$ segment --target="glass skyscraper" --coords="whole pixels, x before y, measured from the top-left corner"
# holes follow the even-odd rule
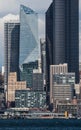
[[[34,62],[32,62],[24,63],[22,66],[22,70],[20,74],[20,78],[22,81],[26,81],[27,87],[32,88],[33,84],[33,69],[37,69],[38,67],[38,60]]]
[[[17,72],[18,78],[19,81],[19,46],[20,32],[20,25],[19,21],[15,21],[11,20],[11,21],[5,23],[4,26],[4,52],[5,50],[4,59],[4,66],[5,70],[4,77],[4,84],[7,85],[8,79],[8,74],[11,72]]]
[[[20,65],[25,64],[23,63],[33,62],[37,60],[38,60],[39,55],[39,51],[38,38],[38,14],[31,9],[23,5],[21,5],[20,8],[20,57],[19,62],[20,60]]]
[[[79,83],[79,0],[53,0],[52,4],[51,4],[46,13],[46,50],[47,72],[47,83],[49,87],[49,71],[50,65],[56,65],[66,63],[68,63],[68,71],[71,72],[75,72],[76,82],[77,83]]]

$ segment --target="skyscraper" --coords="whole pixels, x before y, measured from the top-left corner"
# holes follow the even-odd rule
[[[17,21],[8,21],[10,22],[5,22],[4,27],[4,40],[5,38],[4,45],[5,43],[4,50],[5,54],[3,55],[5,56],[4,59],[5,57],[4,62],[4,67],[5,71],[4,76],[4,84],[7,85],[8,79],[8,74],[11,72],[17,72],[18,76],[18,80],[19,78],[19,43],[20,29],[20,23]]]
[[[68,71],[71,72],[75,72],[76,82],[77,84],[79,81],[79,8],[79,0],[53,0],[52,4],[51,4],[46,13],[46,50],[47,68],[47,77],[48,91],[49,89],[49,71],[50,65],[57,65],[61,63],[61,64],[66,63],[68,63]]]
[[[20,59],[19,61],[21,66],[23,63],[33,62],[37,60],[38,60],[39,53],[38,40],[38,14],[28,7],[27,7],[23,5],[21,5],[20,8]]]

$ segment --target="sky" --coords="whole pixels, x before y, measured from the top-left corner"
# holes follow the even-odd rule
[[[29,7],[38,13],[39,13],[39,20],[38,18],[39,26],[39,37],[44,37],[45,31],[45,19],[44,14],[48,8],[52,1],[53,0],[0,0],[0,68],[3,64],[4,66],[4,59],[3,61],[4,57],[3,59],[4,55],[3,56],[4,52],[4,24],[3,24],[5,20],[10,19],[17,19],[20,11],[20,5],[22,4]],[[81,4],[81,0],[79,0],[79,12],[80,16],[79,14],[80,17],[79,17],[81,21]],[[79,42],[80,49],[81,47],[81,24],[80,25],[79,29],[80,31],[79,30],[80,36],[80,44]],[[79,52],[80,56],[79,60],[81,61],[81,49],[80,50]],[[80,24],[81,22],[80,20]]]

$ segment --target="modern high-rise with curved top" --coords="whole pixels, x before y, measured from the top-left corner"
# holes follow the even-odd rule
[[[53,1],[48,9],[46,13],[46,50],[47,68],[47,76],[48,92],[49,90],[49,75],[50,69],[49,71],[50,65],[56,65],[64,63],[68,63],[68,71],[71,72],[75,72],[76,82],[77,83],[79,83],[79,0],[53,0]]]
[[[38,40],[38,14],[34,11],[28,7],[27,7],[23,5],[21,5],[20,8],[20,53],[19,62],[20,66],[25,63],[37,61],[35,60],[38,60],[39,53]]]

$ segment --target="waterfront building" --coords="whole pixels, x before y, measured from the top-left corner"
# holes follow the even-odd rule
[[[53,89],[52,91],[53,85],[53,78],[54,74],[62,74],[60,73],[64,74],[68,73],[68,65],[64,63],[65,64],[54,65],[50,65],[50,102],[52,102],[52,95]]]
[[[58,103],[57,108],[57,112],[59,113],[63,113],[67,112],[69,117],[70,115],[76,117],[80,117],[81,115],[81,104],[75,104],[75,105],[71,103],[63,103],[65,104]]]
[[[68,63],[68,71],[71,72],[75,72],[75,79],[76,83],[79,83],[79,0],[53,0],[53,1],[48,9],[46,13],[46,54],[47,76],[47,88],[49,92],[50,90],[50,65],[56,65],[66,63]]]
[[[38,38],[38,14],[34,11],[28,7],[27,7],[23,5],[21,5],[20,8],[20,55],[19,60],[20,68],[22,67],[21,65],[25,63],[34,62],[37,60],[38,60],[39,55],[39,51]]]
[[[78,101],[76,98],[75,96],[72,100],[68,99],[64,100],[56,100],[55,104],[55,108],[52,110],[58,113],[66,113],[67,111],[68,116],[72,116],[70,117],[74,116],[77,117],[75,116],[80,117],[81,115],[81,102],[80,104],[81,100],[79,99]]]
[[[49,76],[53,78],[51,78],[50,87],[50,103],[52,103],[56,100],[60,100],[69,99],[71,100],[72,99],[74,95],[74,91],[75,79],[75,73],[62,73],[58,74],[54,74],[51,76]]]
[[[37,91],[23,90],[16,90],[15,97],[15,107],[18,108],[25,108],[23,107],[28,108],[46,108],[46,92],[41,91]]]
[[[73,90],[74,88],[70,86],[72,85],[62,85],[58,84],[60,85],[54,85],[53,88],[52,96],[53,100],[51,101],[54,101],[50,103],[52,103],[56,100],[60,100],[69,99],[71,100],[73,96]]]
[[[6,86],[8,82],[8,74],[11,72],[17,72],[17,77],[19,81],[19,46],[20,32],[20,24],[18,20],[16,21],[10,20],[12,21],[5,22],[4,25],[4,53],[5,51],[4,58],[4,85]]]
[[[17,81],[17,73],[15,72],[11,72],[13,73],[9,73],[8,80],[8,85],[6,93],[6,103],[10,105],[9,106],[13,107],[14,105],[15,107],[15,91],[18,90],[24,90],[22,89],[27,90],[26,85],[26,81]]]

